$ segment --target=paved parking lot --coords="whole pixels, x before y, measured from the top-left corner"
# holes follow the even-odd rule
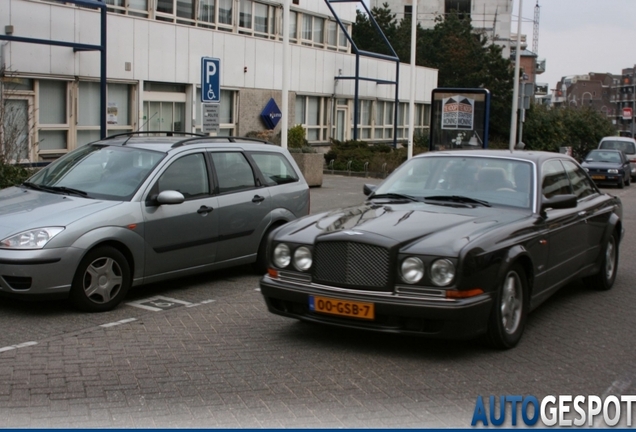
[[[451,342],[365,333],[305,324],[269,314],[258,290],[258,278],[245,267],[134,289],[125,304],[108,313],[84,314],[75,311],[64,302],[34,303],[0,300],[0,416],[3,427],[228,427],[235,428],[286,427],[469,427],[477,396],[516,394],[527,395],[633,393],[636,380],[635,292],[631,282],[635,277],[636,187],[610,191],[623,197],[627,233],[622,246],[618,277],[614,289],[608,292],[595,292],[578,283],[565,288],[530,315],[526,332],[518,348],[504,352],[489,350],[474,342]],[[312,213],[363,200],[362,184],[380,180],[327,176],[322,188],[311,189]]]

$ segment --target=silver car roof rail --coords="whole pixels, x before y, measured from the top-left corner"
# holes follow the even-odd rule
[[[221,141],[225,142],[234,143],[246,141],[275,145],[268,141],[256,138],[248,137],[222,136],[199,136],[192,138],[188,138],[177,142],[172,145],[171,148],[176,148],[188,144],[192,144],[203,143],[212,141],[213,142]]]

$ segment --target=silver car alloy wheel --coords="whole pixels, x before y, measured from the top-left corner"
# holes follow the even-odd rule
[[[93,261],[86,269],[83,279],[83,287],[86,297],[95,303],[106,303],[116,296],[122,286],[123,280],[121,267],[114,259],[107,257],[102,257]]]
[[[606,247],[605,256],[605,274],[606,280],[611,281],[613,277],[615,269],[616,253],[616,248],[614,236],[610,236]]]
[[[523,301],[523,290],[521,281],[519,275],[514,271],[510,271],[506,276],[503,287],[501,299],[501,314],[502,326],[505,332],[510,335],[515,333],[519,326],[521,320]]]

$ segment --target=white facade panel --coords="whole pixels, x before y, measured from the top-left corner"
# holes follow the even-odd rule
[[[132,44],[134,48],[134,56],[132,66],[134,80],[145,80],[149,75],[149,53],[147,49],[149,41],[149,30],[150,22],[145,20],[134,20]]]
[[[131,19],[123,19],[115,23],[109,23],[108,27],[107,68],[107,73],[109,77],[120,79],[134,79],[135,51],[135,20]],[[99,52],[83,53],[83,61],[92,65],[96,64],[95,57],[100,55]],[[131,70],[126,72],[126,63],[131,63]]]
[[[252,74],[254,78],[254,87],[265,89],[273,89],[276,85],[274,76],[275,54],[275,46],[277,44],[267,41],[263,41],[256,39],[255,42],[255,49],[253,57],[251,59],[246,59],[246,65],[248,60],[249,60],[248,70],[247,74]]]
[[[196,64],[190,60],[190,35],[195,33],[190,29],[176,25],[175,64],[175,82],[188,82],[190,75],[190,67],[196,67]]]
[[[245,78],[243,70],[244,66],[244,56],[245,44],[244,37],[236,37],[230,34],[218,34],[214,42],[215,52],[222,52],[221,56],[214,56],[221,59],[221,66],[222,70],[221,79],[221,85],[229,87],[238,88],[243,87]],[[220,50],[215,48],[221,46]]]
[[[147,79],[151,81],[172,82],[176,82],[176,52],[177,48],[176,43],[176,26],[155,22],[151,22],[149,26],[148,52],[149,54],[149,70]]]
[[[240,87],[249,88],[255,88],[255,70],[256,64],[255,60],[256,50],[256,44],[254,38],[244,38],[243,59],[243,70],[239,72],[243,75],[243,83]],[[220,82],[223,84],[223,81]]]

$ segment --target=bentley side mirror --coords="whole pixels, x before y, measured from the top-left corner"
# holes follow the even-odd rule
[[[542,214],[546,209],[561,209],[576,208],[577,204],[577,199],[576,195],[570,194],[564,194],[562,195],[556,195],[552,197],[548,198],[543,197],[541,204],[541,210]]]

